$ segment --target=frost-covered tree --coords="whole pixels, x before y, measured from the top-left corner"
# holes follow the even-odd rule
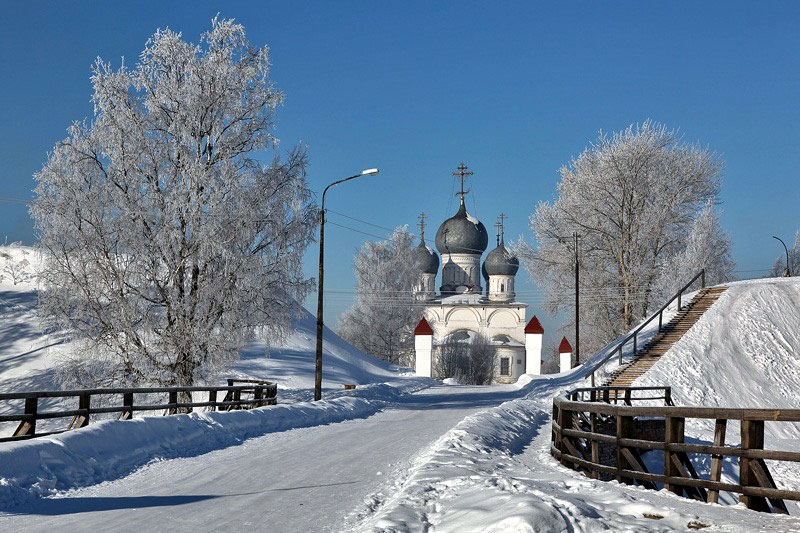
[[[795,238],[793,246],[788,249],[789,257],[789,272],[792,276],[796,276],[800,275],[800,231],[798,231]],[[785,254],[780,254],[776,259],[770,272],[767,277],[778,277],[786,275],[786,263]]]
[[[28,259],[29,252],[19,243],[13,243],[4,250],[0,250],[0,282],[7,278],[15,285],[19,283],[29,281],[34,277],[31,271],[31,265]]]
[[[56,325],[68,327],[86,345],[75,354],[97,382],[157,383],[189,386],[237,358],[240,346],[260,330],[268,341],[286,332],[294,302],[304,297],[311,284],[302,276],[301,255],[311,240],[317,214],[305,181],[307,157],[302,149],[291,150],[284,161],[276,155],[267,165],[260,159],[278,143],[272,132],[274,113],[283,96],[269,81],[268,48],[251,47],[240,24],[215,18],[198,45],[186,42],[179,33],[160,29],[149,39],[134,68],[124,63],[116,70],[99,58],[92,68],[94,120],[70,126],[67,138],[56,145],[43,169],[36,176],[38,197],[31,209],[38,230],[44,260],[42,310]]]
[[[453,333],[437,346],[433,369],[434,375],[439,379],[454,378],[459,384],[485,385],[492,384],[496,362],[496,350],[485,336],[478,333],[461,331]]]
[[[416,264],[409,260],[413,247],[413,237],[404,226],[396,229],[387,240],[376,242],[366,241],[354,259],[354,272],[356,280],[356,300],[353,306],[339,317],[337,333],[354,346],[379,358],[394,364],[411,365],[414,355],[414,339],[413,330],[420,319],[422,309],[412,293],[420,274]]]
[[[581,282],[581,353],[587,355],[632,326],[645,314],[653,299],[652,291],[665,261],[684,250],[687,236],[698,213],[718,195],[722,163],[715,154],[707,149],[683,143],[677,132],[649,121],[610,135],[601,133],[596,141],[560,170],[561,179],[556,200],[551,203],[539,203],[529,222],[535,238],[535,244],[520,243],[519,251],[523,264],[534,279],[546,292],[546,306],[550,312],[562,312],[573,308],[574,254],[570,241],[562,239],[578,232]]]
[[[731,242],[720,226],[718,214],[710,200],[694,221],[685,243],[684,249],[662,263],[660,275],[654,287],[651,307],[656,309],[702,269],[705,269],[706,284],[710,286],[734,279],[735,264],[731,257]]]

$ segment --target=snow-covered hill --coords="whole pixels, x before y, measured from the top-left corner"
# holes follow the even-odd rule
[[[65,334],[51,334],[43,331],[36,315],[37,298],[34,275],[40,266],[38,254],[30,247],[12,245],[0,247],[0,349],[0,389],[6,391],[49,389],[58,388],[55,378],[54,369],[62,358],[74,348]],[[288,338],[280,345],[267,348],[262,342],[254,342],[241,351],[241,360],[224,377],[252,377],[277,381],[281,390],[306,389],[289,396],[296,399],[305,397],[314,384],[316,323],[315,318],[302,308],[300,314],[294,320]],[[323,387],[331,389],[341,389],[343,384],[363,384],[384,382],[401,376],[405,369],[390,365],[358,350],[344,341],[329,329],[324,328]]]

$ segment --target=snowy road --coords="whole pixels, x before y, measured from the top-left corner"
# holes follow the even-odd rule
[[[242,444],[194,457],[154,462],[122,479],[68,492],[24,506],[0,517],[0,530],[24,529],[39,531],[57,529],[66,531],[107,530],[192,530],[231,529],[244,526],[275,531],[340,531],[349,525],[352,513],[364,509],[367,496],[390,488],[418,453],[429,448],[434,441],[468,415],[519,395],[519,391],[509,388],[435,387],[404,398],[390,408],[368,418],[309,428],[286,431],[248,440]]]

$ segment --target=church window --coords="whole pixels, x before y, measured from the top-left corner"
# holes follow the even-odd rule
[[[504,290],[504,285],[502,282],[500,285],[500,292],[503,292]]]
[[[502,376],[506,376],[510,375],[510,359],[506,357],[502,357],[500,361],[500,373]]]

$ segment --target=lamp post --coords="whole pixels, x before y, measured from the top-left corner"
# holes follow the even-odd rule
[[[786,267],[784,271],[784,277],[789,277],[791,276],[791,272],[790,268],[789,259],[788,249],[784,241],[778,237],[774,236],[772,237],[781,242],[785,250],[786,254]]]
[[[379,173],[379,169],[375,168],[371,168],[363,171],[358,174],[332,182],[323,191],[320,214],[319,264],[318,293],[317,327],[316,336],[315,385],[314,398],[315,402],[321,399],[322,376],[323,320],[323,300],[324,278],[324,235],[325,213],[325,202],[326,194],[331,187],[344,182],[349,181],[364,175],[375,175]]]

